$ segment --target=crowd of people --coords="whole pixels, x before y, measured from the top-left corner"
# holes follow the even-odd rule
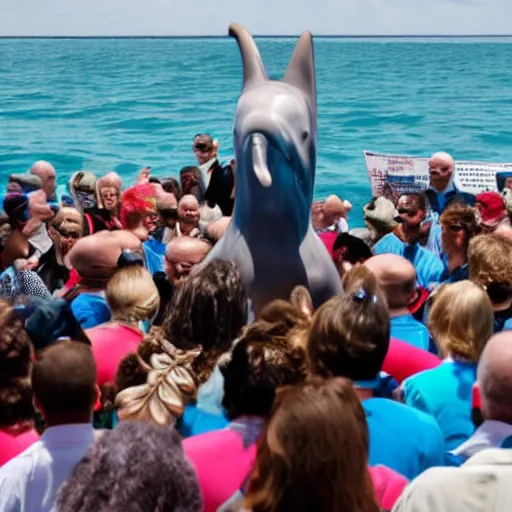
[[[99,176],[84,170],[72,174],[66,195],[56,196],[56,170],[49,162],[37,161],[28,173],[9,176],[0,224],[0,512],[180,511],[325,512],[505,512],[512,509],[512,496],[507,479],[512,473],[512,239],[510,192],[484,191],[476,196],[459,191],[454,183],[455,163],[450,155],[436,152],[429,161],[430,181],[428,189],[372,198],[364,208],[364,227],[350,226],[351,204],[335,195],[312,203],[311,223],[338,271],[344,292],[314,309],[308,289],[299,285],[253,314],[243,277],[235,262],[206,258],[228,227],[234,208],[236,161],[223,166],[218,159],[218,143],[209,134],[198,134],[192,145],[198,165],[183,168],[178,178],[155,178],[149,168],[142,169],[135,185],[127,187],[115,172]],[[268,247],[278,259],[280,247]]]

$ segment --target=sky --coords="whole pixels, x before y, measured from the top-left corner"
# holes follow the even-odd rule
[[[512,0],[217,0],[65,0],[0,0],[0,36],[47,36],[68,35],[72,36],[145,35],[225,35],[230,22],[236,21],[245,25],[254,35],[295,35],[306,29],[317,35],[327,34],[334,35],[480,35],[512,34]]]

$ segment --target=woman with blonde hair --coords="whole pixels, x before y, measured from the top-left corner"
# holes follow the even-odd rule
[[[406,404],[428,413],[435,418],[443,434],[447,450],[453,450],[469,438],[475,430],[470,417],[472,389],[476,379],[476,368],[481,353],[486,343],[493,333],[493,310],[489,299],[484,290],[472,282],[465,280],[438,288],[431,297],[432,304],[428,320],[428,327],[437,345],[439,353],[445,358],[442,364],[436,368],[422,372],[405,380],[403,384],[403,394]]]
[[[85,331],[91,342],[97,366],[99,387],[114,382],[118,366],[121,360],[128,354],[136,351],[144,336],[142,323],[151,319],[157,311],[159,306],[159,295],[150,273],[144,268],[136,263],[117,270],[109,280],[106,286],[106,300],[111,312],[111,321],[89,329]]]
[[[339,378],[325,381],[317,377],[310,382],[302,383],[278,391],[272,411],[259,442],[254,467],[249,482],[244,506],[253,512],[309,511],[330,512],[377,512],[379,508],[375,497],[368,468],[368,431],[364,411],[349,381]]]

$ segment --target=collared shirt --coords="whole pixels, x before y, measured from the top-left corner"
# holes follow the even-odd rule
[[[446,202],[446,197],[449,193],[456,192],[456,189],[454,185],[453,180],[451,180],[445,190],[441,192],[437,191],[436,189],[431,186],[428,187],[429,190],[431,190],[436,193],[440,212],[442,212],[445,206]]]
[[[505,447],[510,448],[509,444],[512,440],[512,425],[503,422],[492,420],[486,420],[467,441],[451,452],[451,453],[465,461],[480,451],[490,448],[500,448]]]
[[[75,424],[50,427],[45,431],[38,442],[0,468],[0,512],[48,512],[52,511],[58,491],[63,482],[69,477],[77,464],[83,457],[95,438],[94,430],[91,424]]]
[[[210,169],[217,159],[217,157],[213,157],[213,158],[203,164],[199,166],[201,180],[202,182],[202,189],[205,191],[208,187],[210,182],[211,176],[211,174]]]

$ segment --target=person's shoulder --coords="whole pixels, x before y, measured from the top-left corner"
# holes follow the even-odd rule
[[[12,480],[18,478],[22,478],[32,471],[33,464],[38,452],[40,452],[43,447],[42,441],[38,440],[18,455],[10,460],[0,467],[0,485],[1,487],[3,482]]]
[[[406,244],[400,240],[394,233],[389,233],[383,237],[373,246],[373,250],[374,254],[380,254],[388,252],[392,250],[396,251],[402,249]]]

